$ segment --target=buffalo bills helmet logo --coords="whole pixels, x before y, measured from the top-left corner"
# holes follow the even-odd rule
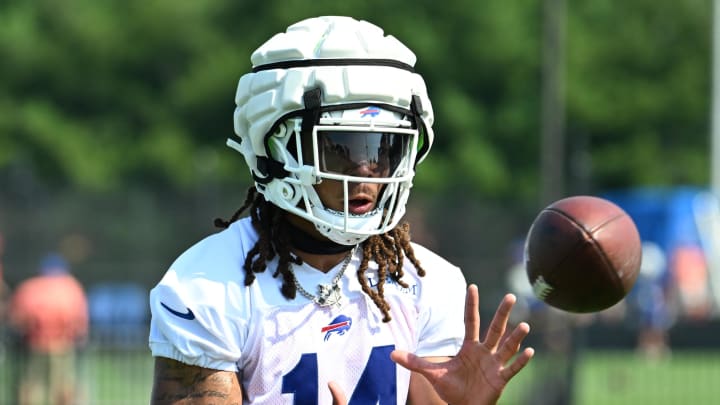
[[[329,325],[326,326],[321,329],[321,332],[326,333],[324,339],[326,342],[332,334],[342,335],[350,329],[352,323],[352,319],[344,315],[340,315],[332,320]]]
[[[363,118],[367,116],[375,117],[380,114],[380,110],[379,108],[374,106],[371,106],[361,111],[360,112],[361,118]]]

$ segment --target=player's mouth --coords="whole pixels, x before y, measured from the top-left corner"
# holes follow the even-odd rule
[[[366,196],[357,196],[348,200],[348,210],[350,214],[357,215],[362,215],[367,213],[374,209],[374,201],[370,198]]]

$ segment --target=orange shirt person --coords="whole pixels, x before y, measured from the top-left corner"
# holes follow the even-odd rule
[[[69,273],[67,265],[63,258],[55,254],[49,254],[41,264],[39,274],[25,281],[19,285],[11,299],[9,311],[9,324],[23,340],[24,344],[30,355],[19,392],[20,402],[29,404],[47,401],[52,404],[73,403],[75,394],[75,381],[74,377],[75,359],[74,353],[76,346],[88,336],[88,310],[85,292],[78,280]],[[35,397],[43,395],[43,399]]]

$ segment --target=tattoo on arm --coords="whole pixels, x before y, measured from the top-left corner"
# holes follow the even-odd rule
[[[242,405],[242,391],[237,374],[233,372],[208,369],[189,365],[171,359],[156,357],[155,362],[153,388],[151,396],[151,405]]]

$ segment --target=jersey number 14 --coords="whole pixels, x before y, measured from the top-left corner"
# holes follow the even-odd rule
[[[394,345],[373,347],[367,363],[359,381],[349,400],[348,405],[366,405],[370,404],[389,405],[396,405],[396,365],[390,358],[390,354],[394,349]],[[303,354],[296,367],[283,377],[282,388],[283,393],[294,394],[294,405],[314,405],[318,403],[318,374],[317,353]],[[314,382],[309,376],[315,376]]]

